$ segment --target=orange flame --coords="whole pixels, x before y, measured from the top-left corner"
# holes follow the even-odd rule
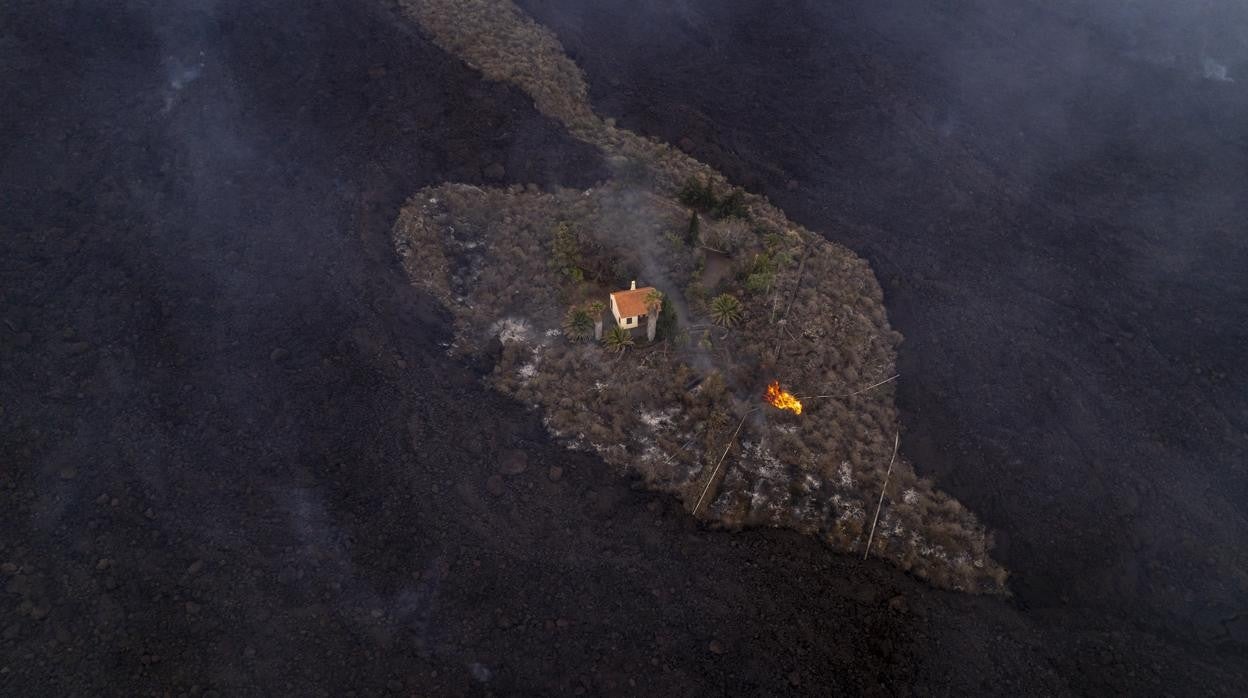
[[[764,398],[767,402],[778,409],[787,410],[799,415],[802,413],[802,404],[794,395],[780,388],[778,381],[773,381],[768,386],[765,393]]]

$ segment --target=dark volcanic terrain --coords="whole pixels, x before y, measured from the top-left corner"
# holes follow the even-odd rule
[[[907,452],[1004,534],[1021,604],[933,591],[883,563],[835,555],[814,540],[772,530],[732,534],[703,530],[667,498],[641,492],[597,460],[551,445],[536,415],[484,388],[473,370],[446,357],[447,316],[406,284],[388,234],[406,196],[439,181],[587,186],[607,176],[596,152],[568,137],[515,90],[488,82],[423,39],[388,5],[370,2],[4,2],[0,19],[0,695],[748,694],[757,693],[1233,693],[1246,677],[1241,652],[1243,573],[1234,547],[1243,540],[1243,323],[1243,240],[1229,233],[1240,201],[1220,188],[1208,225],[1198,226],[1185,189],[1156,204],[1204,235],[1177,249],[1121,211],[1127,195],[1097,150],[1067,164],[1060,179],[1022,176],[973,148],[1009,152],[1000,142],[941,140],[920,107],[935,101],[915,45],[845,26],[847,71],[833,73],[802,7],[760,16],[709,13],[698,30],[659,14],[649,60],[608,26],[614,16],[527,6],[555,27],[590,75],[602,111],[678,141],[870,258],[889,291],[895,322],[911,339],[902,351]],[[1203,167],[1242,167],[1242,124],[1228,124],[1214,84],[1175,81],[1206,98],[1212,137],[1240,145]],[[841,82],[838,94],[785,81],[775,31],[804,56],[808,80]],[[713,62],[677,44],[692,73],[657,51],[682,31],[718,46]],[[825,128],[805,96],[841,94],[841,119],[868,131]],[[1110,155],[1148,164],[1145,151],[1109,149]],[[624,19],[656,17],[657,2]]]
[[[904,336],[899,401],[907,426],[901,450],[998,532],[998,556],[1013,573],[1012,587],[1026,608],[1082,607],[1206,641],[1248,648],[1248,378],[1241,369],[1248,359],[1248,119],[1248,55],[1229,27],[1248,27],[1248,11],[1237,3],[1203,3],[1200,10],[1144,3],[1129,12],[1102,2],[811,2],[635,3],[522,0],[519,4],[555,33],[587,73],[595,108],[624,127],[674,143],[776,203],[797,221],[853,248],[871,262],[885,289],[891,320]]]

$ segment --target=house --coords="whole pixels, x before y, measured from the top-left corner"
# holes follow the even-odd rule
[[[614,292],[610,294],[610,304],[612,313],[619,327],[632,331],[638,328],[643,320],[646,320],[647,334],[647,339],[653,341],[657,324],[658,314],[661,309],[661,301],[652,301],[652,294],[658,293],[654,287],[637,288],[636,281],[632,281],[628,290]],[[655,304],[652,312],[648,305],[651,301]]]

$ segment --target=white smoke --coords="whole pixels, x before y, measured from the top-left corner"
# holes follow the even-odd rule
[[[1234,80],[1229,76],[1227,66],[1207,56],[1202,59],[1202,72],[1205,79],[1221,82],[1233,82]]]

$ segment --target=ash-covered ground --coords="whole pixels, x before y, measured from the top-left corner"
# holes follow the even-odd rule
[[[536,415],[486,389],[472,369],[447,358],[448,316],[407,284],[387,239],[401,202],[416,189],[446,180],[588,186],[607,176],[597,154],[536,113],[524,96],[480,77],[423,39],[385,2],[9,2],[0,7],[0,694],[13,695],[619,694],[980,692],[1048,695],[1072,692],[1233,693],[1246,676],[1242,662],[1206,615],[1191,633],[1167,632],[1158,584],[1179,578],[1193,545],[1221,568],[1222,542],[1242,529],[1242,514],[1196,513],[1197,489],[1207,503],[1244,501],[1241,465],[1243,412],[1230,315],[1244,306],[1234,269],[1242,239],[1180,249],[1224,277],[1220,297],[1180,275],[1166,295],[1072,263],[1080,245],[1138,252],[1108,209],[1088,228],[1007,228],[970,197],[956,236],[893,225],[899,205],[856,210],[830,197],[832,174],[859,171],[858,186],[889,179],[859,160],[808,147],[780,176],[765,167],[777,120],[809,109],[710,109],[727,84],[635,83],[652,122],[734,155],[714,164],[765,189],[811,227],[823,204],[863,226],[837,228],[876,265],[908,343],[902,350],[908,449],[1009,538],[1008,563],[1020,572],[1019,604],[933,591],[884,564],[843,557],[796,533],[707,533],[666,497],[642,493],[593,459],[550,443]],[[1102,294],[1046,293],[1036,306],[1012,305],[1022,249]],[[626,34],[576,34],[532,7],[558,30],[599,89],[626,96],[627,71],[603,78],[604,63]],[[844,83],[845,94],[921,94],[921,79],[889,83],[886,57],[911,55],[884,41],[862,45],[863,83]],[[1153,352],[1190,362],[1138,364],[1136,343],[1096,334],[1096,321],[1131,300],[1142,319],[1122,331],[1153,336]],[[985,329],[1054,303],[1093,328],[1051,323],[1057,339]],[[1098,179],[1105,197],[1085,198],[1103,161],[1092,157],[1071,172],[1067,206],[1108,206],[1117,176]],[[1050,424],[1061,403],[1080,407],[1066,427],[1081,446],[1061,449],[1025,436]],[[1160,562],[1123,602],[1107,602],[1123,559]],[[1225,594],[1196,569],[1181,582],[1222,604],[1242,598],[1242,576],[1227,575]],[[753,36],[724,15],[700,29],[726,52]],[[1064,386],[1110,354],[1123,362],[1100,380],[1120,394]],[[946,150],[909,147],[917,170],[956,174]],[[774,13],[751,28],[801,33],[803,16]],[[1159,453],[1129,451],[1141,426],[1155,423]],[[676,103],[707,110],[701,132],[688,125]],[[1237,132],[1210,107],[1213,131],[1234,144]],[[1128,537],[1170,523],[1183,545],[1165,536]],[[1147,483],[1130,506],[1118,482]],[[1025,467],[997,457],[1005,446],[1026,454]],[[1056,199],[1037,197],[1032,209],[1042,222]],[[1093,507],[1119,512],[1098,530]],[[863,122],[886,130],[889,121],[866,109]],[[987,283],[951,282],[961,268]],[[682,71],[655,56],[654,73]],[[1127,271],[1156,272],[1136,255]],[[1232,619],[1223,634],[1243,638]]]

